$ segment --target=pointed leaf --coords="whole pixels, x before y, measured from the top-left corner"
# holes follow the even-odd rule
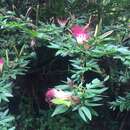
[[[81,109],[89,120],[92,120],[92,116],[90,111],[87,107],[83,106],[82,105]]]
[[[50,101],[53,101],[51,102],[57,105],[64,105],[68,107],[72,106],[71,105],[71,101],[63,99],[56,98]]]
[[[54,111],[52,115],[51,114],[52,117],[59,114],[65,113],[68,109],[69,108],[62,105],[58,106],[57,106]]]
[[[86,122],[87,122],[86,116],[85,115],[81,108],[79,108],[78,111],[81,118]]]

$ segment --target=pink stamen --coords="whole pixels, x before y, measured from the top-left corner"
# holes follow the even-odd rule
[[[90,39],[90,35],[88,31],[87,31],[85,27],[82,27],[78,25],[74,25],[71,29],[71,32],[72,34],[76,39],[79,44],[83,44],[85,42]]]
[[[2,64],[3,66],[4,62],[3,58],[0,58],[0,64]]]
[[[65,92],[61,90],[58,90],[54,88],[51,89],[50,89],[46,92],[45,97],[46,95],[46,101],[49,102],[52,100],[50,99],[56,98],[65,99],[69,99],[69,96],[70,98],[72,94],[69,92]]]

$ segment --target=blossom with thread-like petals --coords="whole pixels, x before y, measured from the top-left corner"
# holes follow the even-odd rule
[[[79,44],[82,44],[91,38],[89,32],[84,28],[86,27],[82,27],[78,25],[74,25],[73,27],[72,25],[71,32],[72,34],[76,39]]]
[[[46,93],[45,95],[46,97],[46,101],[49,101],[54,98],[67,99],[69,99],[72,95],[72,93],[70,92],[65,92],[61,90],[58,90],[54,88],[51,88],[53,89],[49,89]]]

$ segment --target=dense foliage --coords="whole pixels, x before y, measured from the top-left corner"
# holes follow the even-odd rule
[[[0,0],[0,130],[73,130],[103,130],[129,130],[130,128],[129,122],[130,96],[130,52],[129,48],[130,42],[130,0],[46,0]]]

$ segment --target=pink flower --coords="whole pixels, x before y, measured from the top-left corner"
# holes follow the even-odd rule
[[[36,41],[37,40],[33,39],[31,41],[31,47],[34,47],[36,45]]]
[[[0,64],[4,64],[4,62],[3,58],[0,58]]]
[[[2,72],[3,68],[4,62],[3,58],[0,58],[0,72]]]
[[[86,27],[82,27],[78,25],[74,25],[71,29],[71,32],[72,34],[76,39],[79,44],[83,44],[85,42],[90,39],[90,35],[89,32],[84,28]]]
[[[50,103],[50,100],[56,98],[65,99],[69,99],[72,95],[72,93],[63,91],[62,90],[58,90],[54,88],[51,89],[50,89],[46,92],[45,97],[46,95],[46,101],[49,101]]]
[[[57,21],[60,26],[63,27],[67,24],[68,20],[69,19],[61,19],[57,18]]]

